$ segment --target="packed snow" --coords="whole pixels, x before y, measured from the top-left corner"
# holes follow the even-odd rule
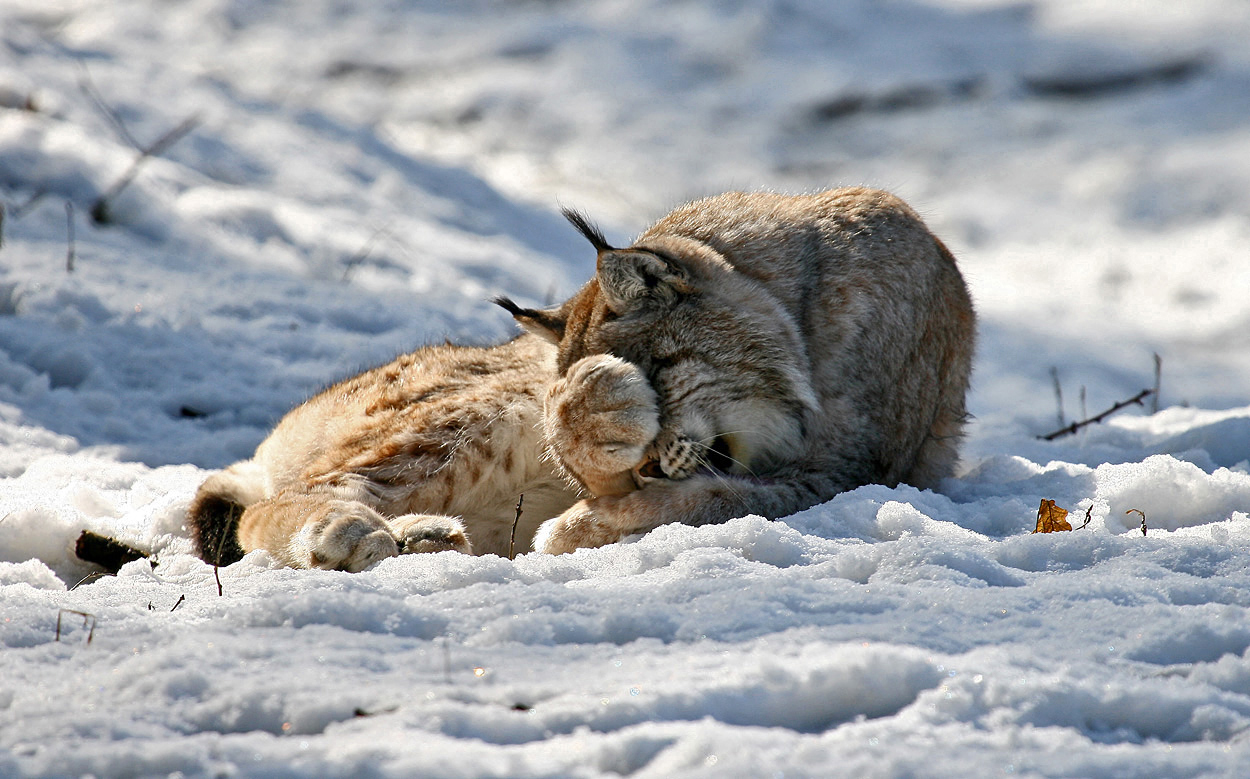
[[[1250,400],[1250,10],[1241,0],[889,0],[595,0],[583,3],[293,0],[6,0],[0,13],[0,707],[0,776],[758,777],[1245,777],[1250,775]],[[497,342],[514,332],[493,294],[535,304],[569,295],[593,272],[593,254],[557,214],[562,204],[584,208],[620,243],[681,201],[733,188],[805,192],[843,183],[886,187],[910,201],[958,256],[982,317],[970,430],[960,474],[935,492],[867,486],[777,522],[746,516],[716,527],[667,526],[617,545],[563,556],[471,557],[450,553],[389,559],[360,574],[282,569],[260,552],[217,571],[191,555],[183,513],[204,476],[250,453],[284,411],[323,385],[427,342]],[[73,554],[84,528],[153,553],[109,577]],[[1037,437],[1154,387],[1158,354],[1160,394],[1052,442]],[[1069,509],[1074,531],[1031,535],[1041,499]],[[105,195],[107,225],[91,216]]]

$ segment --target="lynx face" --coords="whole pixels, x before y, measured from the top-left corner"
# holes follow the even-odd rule
[[[681,479],[700,471],[745,477],[793,458],[805,435],[806,417],[817,409],[804,349],[797,331],[771,295],[761,295],[755,284],[732,269],[719,255],[701,243],[674,236],[657,236],[626,249],[613,249],[577,215],[568,215],[598,249],[597,276],[563,306],[547,310],[519,309],[502,300],[523,326],[558,345],[557,369],[563,375],[592,356],[610,354],[636,366],[656,391],[660,431],[633,472],[636,486],[658,478]]]

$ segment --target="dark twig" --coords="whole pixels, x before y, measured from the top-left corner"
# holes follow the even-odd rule
[[[1087,509],[1082,523],[1079,527],[1075,528],[1077,530],[1085,529],[1089,524],[1091,520],[1092,507],[1092,503]]]
[[[1141,516],[1141,522],[1140,527],[1143,537],[1147,535],[1146,515],[1140,509],[1130,509],[1125,512],[1126,516],[1128,514],[1135,513]]]
[[[16,221],[26,214],[25,213],[33,208],[47,193],[47,189],[43,187],[39,187],[24,202],[11,209],[9,214],[12,220]]]
[[[72,273],[74,269],[75,251],[74,210],[73,202],[66,201],[65,206],[67,222],[67,242],[68,244],[66,262],[66,273]]]
[[[519,497],[518,501],[516,505],[514,520],[512,524],[509,546],[509,560],[514,559],[514,547],[517,528],[522,514],[522,509],[524,494],[522,493]]]
[[[114,128],[121,139],[129,145],[136,149],[142,148],[137,140],[133,137],[116,111],[109,106],[97,89],[86,65],[79,61],[81,72],[78,83],[80,89],[92,102]]]
[[[180,139],[192,131],[200,122],[199,115],[193,115],[160,137],[149,146],[140,150],[138,155],[126,172],[93,203],[91,210],[92,219],[98,224],[107,224],[112,222],[108,203],[133,182],[143,164],[148,158],[161,155]]]
[[[1052,366],[1050,370],[1057,407],[1057,423],[1061,428],[1066,424],[1064,411],[1062,390],[1057,366]]]
[[[355,268],[361,264],[368,258],[372,251],[374,246],[380,238],[387,237],[391,234],[388,227],[383,227],[377,229],[364,243],[358,251],[350,258],[345,263],[341,281],[347,282]]]
[[[185,594],[182,594],[170,610],[171,613],[176,610],[185,600]]]
[[[74,585],[69,588],[69,591],[72,591],[89,580],[100,578],[104,576],[111,575],[107,572],[103,571],[96,571],[91,573],[90,573],[78,580]]]
[[[1151,406],[1151,413],[1154,414],[1159,411],[1160,399],[1161,373],[1161,356],[1157,353],[1153,353],[1154,367],[1154,383]]]
[[[237,524],[234,528],[229,527],[221,534],[213,563],[214,576],[217,586],[219,598],[223,596],[223,588],[219,573],[220,562],[228,534],[231,532],[237,532]]]
[[[90,626],[86,641],[86,644],[90,644],[93,638],[96,619],[94,615],[79,611],[67,609],[59,609],[57,618],[55,640],[59,642],[61,639],[62,627],[62,619],[65,614],[69,614],[83,617],[83,628]]]
[[[1048,441],[1071,434],[1088,425],[1101,422],[1105,418],[1122,409],[1131,405],[1143,405],[1142,401],[1155,391],[1150,389],[1144,389],[1136,395],[1126,400],[1118,402],[1108,409],[1092,417],[1076,422],[1047,434],[1038,436],[1038,439]]]

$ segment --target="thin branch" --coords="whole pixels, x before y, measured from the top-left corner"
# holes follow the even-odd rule
[[[67,241],[66,272],[71,274],[74,270],[74,265],[76,249],[75,244],[74,215],[74,207],[72,202],[66,201],[65,205],[67,224]]]
[[[1154,369],[1154,383],[1151,407],[1151,414],[1158,413],[1160,404],[1161,368],[1162,361],[1160,356],[1157,352],[1153,353]]]
[[[94,202],[91,209],[92,219],[99,224],[107,224],[112,221],[109,211],[109,201],[116,197],[133,182],[143,164],[148,158],[160,155],[195,128],[201,121],[199,115],[192,115],[159,138],[149,146],[142,149],[127,171]]]
[[[1091,520],[1092,508],[1093,504],[1087,507],[1082,524],[1075,529],[1078,530],[1085,529],[1089,524]]]
[[[372,252],[374,246],[381,237],[389,237],[390,231],[388,227],[381,227],[376,230],[355,254],[345,262],[341,281],[347,282],[355,268],[366,260]]]
[[[133,137],[117,112],[109,106],[97,89],[88,69],[85,63],[80,60],[79,64],[81,71],[78,83],[80,90],[89,98],[100,113],[104,115],[122,140],[137,150],[141,148],[141,144]]]
[[[518,501],[516,505],[514,520],[512,524],[509,546],[509,554],[508,556],[510,560],[514,559],[514,547],[517,528],[522,514],[522,509],[524,494],[522,493],[519,497]]]
[[[1141,402],[1147,397],[1153,394],[1154,390],[1144,389],[1136,395],[1126,400],[1118,402],[1108,409],[1092,417],[1076,422],[1047,434],[1038,436],[1040,440],[1050,441],[1063,436],[1071,434],[1088,425],[1101,422],[1105,418],[1122,409],[1131,405],[1145,405]]]
[[[92,641],[96,624],[96,618],[94,615],[80,611],[68,609],[59,609],[57,618],[56,627],[55,640],[59,642],[61,640],[62,628],[62,619],[64,615],[69,614],[83,617],[83,628],[90,626],[85,643],[89,645]]]
[[[25,213],[33,208],[48,192],[47,187],[38,187],[30,196],[26,201],[18,205],[10,210],[10,216],[13,221],[20,219]]]
[[[1061,428],[1066,424],[1064,411],[1062,390],[1057,366],[1052,366],[1050,370],[1057,407],[1057,423]]]

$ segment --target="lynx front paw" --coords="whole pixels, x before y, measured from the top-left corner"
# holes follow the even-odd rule
[[[594,548],[617,542],[626,535],[596,514],[592,504],[599,501],[580,501],[560,515],[543,523],[536,533],[533,544],[534,550],[548,554],[560,554],[569,553],[581,548]]]
[[[391,526],[395,536],[398,540],[400,554],[427,553],[443,551],[455,551],[467,554],[472,554],[471,546],[461,522],[456,518],[437,515],[404,515],[391,520]]]
[[[362,504],[348,501],[333,500],[325,503],[309,518],[292,542],[295,557],[307,563],[307,567],[358,572],[381,560],[398,555],[399,547],[386,522],[376,511]]]
[[[648,447],[659,432],[659,414],[656,394],[646,377],[636,365],[611,355],[595,355],[576,362],[564,377],[551,387],[545,402],[545,436],[549,448],[569,474],[596,496],[623,494],[636,488],[631,470],[642,461]]]

